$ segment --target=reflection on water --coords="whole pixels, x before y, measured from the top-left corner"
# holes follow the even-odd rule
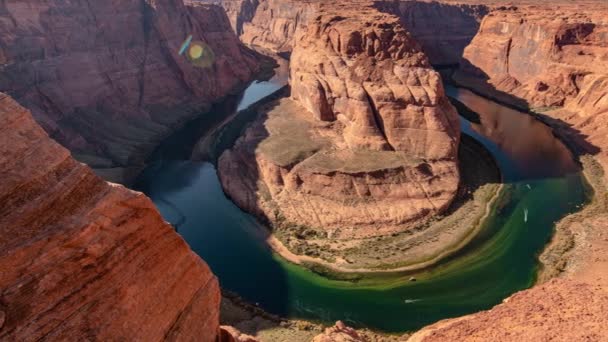
[[[572,154],[562,142],[555,138],[551,129],[528,114],[506,107],[477,95],[468,90],[447,85],[445,85],[447,95],[458,100],[474,112],[479,114],[480,124],[470,122],[461,117],[461,126],[463,131],[481,141],[494,155],[503,173],[504,180],[508,182],[528,179],[554,177],[561,176],[579,171],[579,167],[573,159]]]
[[[416,282],[409,282],[410,275],[391,275],[356,283],[329,280],[273,255],[257,232],[263,231],[255,219],[240,210],[224,195],[213,164],[190,160],[194,143],[208,152],[207,156],[216,155],[232,143],[253,115],[245,110],[234,115],[236,108],[245,108],[275,89],[266,83],[255,83],[240,97],[238,106],[234,101],[215,106],[218,111],[205,116],[205,121],[196,121],[171,137],[160,147],[150,166],[140,177],[139,188],[151,197],[167,220],[178,225],[179,231],[195,252],[207,262],[218,277],[222,287],[236,292],[252,303],[257,303],[267,311],[291,317],[322,321],[330,324],[340,319],[357,326],[364,326],[394,332],[416,329],[444,318],[458,316],[491,307],[512,293],[530,286],[535,279],[538,252],[550,237],[554,222],[577,208],[586,198],[579,174],[563,175],[576,168],[569,153],[546,127],[526,116],[456,89],[448,89],[452,95],[480,114],[480,126],[463,121],[463,129],[482,142],[492,152],[509,182],[488,219],[483,236],[470,245],[458,256],[431,269],[415,274]]]

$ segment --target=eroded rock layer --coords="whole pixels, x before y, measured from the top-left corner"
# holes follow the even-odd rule
[[[58,340],[114,340],[147,341],[170,340],[215,342],[219,329],[219,310],[220,294],[217,280],[203,261],[190,250],[186,244],[162,218],[150,200],[143,195],[101,180],[87,167],[71,158],[69,152],[51,139],[32,119],[31,114],[3,93],[0,98],[0,243],[0,340],[15,341]]]
[[[78,159],[87,163],[109,179],[128,182],[141,167],[147,154],[174,128],[250,79],[258,67],[255,55],[240,43],[232,31],[228,19],[220,6],[195,4],[178,0],[156,0],[85,1],[69,2],[62,1],[10,0],[0,3],[0,91],[7,92],[32,112],[35,118],[50,135],[73,152]],[[213,63],[204,67],[179,54],[181,45],[191,34],[193,43],[205,43],[213,52]]]
[[[288,52],[292,50],[293,46],[293,40],[298,29],[309,21],[317,11],[319,0],[305,1],[261,0],[250,20],[242,24],[242,30],[240,33],[240,38],[244,43],[259,46],[277,52]]]
[[[598,75],[605,75],[608,61],[608,25],[604,14],[596,11],[577,8],[556,11],[550,7],[515,7],[494,11],[483,19],[479,32],[464,52],[461,68],[457,78],[463,82],[471,81],[479,83],[470,85],[479,87],[486,86],[513,98],[514,103],[519,100],[522,106],[537,107],[544,107],[570,105],[578,102],[577,97],[589,91],[588,87],[601,87],[601,80],[596,79]]]
[[[454,2],[450,3],[434,1],[424,1],[380,0],[375,2],[375,6],[381,11],[394,14],[399,17],[402,24],[421,45],[432,64],[442,66],[455,65],[460,62],[464,50],[478,32],[481,20],[492,8],[484,4]]]
[[[291,60],[291,97],[271,104],[266,111],[237,143],[235,148],[221,156],[219,167],[221,180],[227,193],[242,207],[272,221],[318,228],[337,238],[366,237],[405,230],[412,223],[443,211],[449,206],[457,191],[459,180],[456,154],[459,140],[459,128],[456,112],[446,99],[439,75],[432,68],[418,45],[402,27],[395,16],[381,13],[366,2],[357,2],[355,11],[348,5],[322,4],[315,18],[296,34]]]
[[[603,341],[608,339],[604,326],[608,323],[605,313],[608,305],[608,209],[606,199],[606,185],[608,165],[608,97],[608,9],[603,1],[587,1],[573,5],[563,1],[546,6],[525,1],[524,5],[494,10],[483,20],[480,31],[465,51],[462,64],[456,78],[461,84],[515,106],[527,108],[532,107],[579,155],[589,154],[583,158],[587,178],[594,188],[594,200],[584,210],[565,219],[557,225],[555,236],[541,257],[546,269],[542,272],[543,280],[548,274],[559,278],[511,296],[493,309],[464,317],[442,321],[423,329],[412,337],[411,341],[493,340],[497,341],[530,340],[570,341],[575,340]]]

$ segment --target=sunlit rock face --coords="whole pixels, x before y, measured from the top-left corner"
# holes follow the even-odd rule
[[[251,79],[258,66],[255,54],[243,47],[234,33],[222,8],[218,6],[171,0],[142,1],[138,0],[67,2],[57,0],[45,1],[6,1],[0,4],[0,59],[2,66],[0,77],[0,90],[8,93],[33,113],[34,117],[50,135],[73,152],[78,159],[87,163],[109,179],[128,183],[142,166],[145,158],[161,140],[177,126]],[[186,53],[179,55],[180,46],[190,35],[193,42],[203,43],[213,51],[213,63],[193,63]]]
[[[151,201],[142,194],[101,180],[87,167],[71,158],[69,152],[51,139],[32,118],[31,114],[6,95],[0,94],[0,230],[0,285],[1,293],[0,316],[0,340],[14,341],[53,340],[126,340],[130,341],[183,340],[215,342],[219,331],[220,292],[217,280],[203,261],[191,251],[170,225],[163,220]]]
[[[234,30],[245,44],[259,47],[276,52],[290,52],[293,48],[293,40],[297,30],[308,22],[317,11],[322,1],[314,0],[305,1],[283,0],[222,0],[221,4],[225,9],[229,17]]]
[[[605,117],[608,112],[608,97],[606,91],[608,84],[608,24],[605,19],[608,14],[604,3],[591,1],[585,7],[561,3],[554,8],[549,6],[527,6],[496,8],[484,18],[478,33],[464,52],[460,67],[453,77],[457,82],[478,92],[516,106],[540,111],[567,124],[572,129],[564,129],[564,133],[586,152],[596,155],[604,167],[608,167],[606,123]]]
[[[516,7],[494,10],[484,18],[478,33],[464,52],[460,70],[456,77],[464,82],[470,79],[478,83],[485,82],[498,92],[502,92],[520,100],[519,104],[534,107],[542,107],[572,105],[580,101],[575,99],[582,93],[587,93],[601,84],[597,75],[605,75],[608,64],[608,48],[606,44],[608,33],[608,25],[600,13],[572,8],[555,11],[546,7],[537,8]],[[471,84],[480,88],[482,84]]]
[[[266,112],[220,160],[220,177],[227,193],[242,207],[274,222],[283,221],[325,230],[329,236],[341,238],[378,236],[406,230],[415,223],[444,211],[451,203],[458,188],[457,151],[460,133],[456,112],[445,96],[440,77],[433,69],[419,46],[393,15],[381,13],[366,1],[352,4],[320,4],[313,19],[302,25],[295,34],[290,63],[291,98],[269,105]]]

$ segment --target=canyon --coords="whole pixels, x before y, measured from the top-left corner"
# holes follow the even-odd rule
[[[0,90],[9,95],[0,94],[0,241],[0,339],[15,340],[115,339],[156,340],[251,341],[257,338],[220,325],[220,291],[217,277],[162,217],[147,196],[101,179],[129,184],[146,165],[146,159],[167,135],[256,77],[269,61],[255,50],[290,57],[290,96],[265,103],[236,144],[219,158],[218,171],[225,192],[237,205],[290,234],[314,234],[314,238],[371,239],[402,233],[448,210],[462,186],[458,148],[462,143],[458,114],[445,94],[442,78],[514,108],[523,109],[551,127],[578,157],[594,197],[585,208],[561,220],[540,259],[539,285],[514,294],[492,309],[437,322],[409,336],[370,336],[338,322],[313,341],[411,340],[418,341],[485,340],[606,340],[608,300],[608,206],[606,194],[608,87],[608,9],[601,1],[543,4],[529,0],[511,1],[507,6],[496,1],[354,1],[224,0],[217,5],[194,1],[165,0],[149,1],[122,0],[113,2],[9,1],[0,4]],[[188,36],[213,50],[213,66],[203,68],[180,54],[180,46]]]
[[[170,0],[152,1],[127,0],[112,2],[76,2],[68,4],[62,1],[5,1],[0,6],[1,63],[0,90],[10,95],[30,110],[36,119],[51,137],[70,149],[76,159],[86,163],[105,179],[128,184],[144,166],[146,158],[164,137],[197,114],[209,108],[210,104],[238,89],[260,69],[259,56],[242,45],[231,31],[228,19],[220,6]],[[208,68],[198,66],[179,53],[180,46],[189,35],[194,42],[206,44],[214,53],[214,65]]]
[[[291,97],[268,105],[267,115],[251,127],[235,147],[220,157],[219,172],[225,190],[238,205],[265,218],[271,222],[306,226],[342,239],[385,235],[406,230],[407,224],[445,211],[452,201],[458,188],[457,147],[460,138],[456,112],[444,94],[439,74],[433,70],[418,46],[394,18],[362,5],[356,13],[349,13],[341,6],[321,6],[316,18],[295,39],[296,43],[291,54]]]
[[[579,155],[593,155],[593,163],[585,159],[585,173],[592,181],[596,196],[595,205],[600,206],[590,213],[584,211],[559,223],[555,236],[541,257],[545,265],[541,280],[548,274],[559,277],[549,283],[515,295],[490,311],[438,323],[413,336],[411,340],[439,340],[499,338],[503,340],[545,338],[550,330],[552,338],[563,340],[582,338],[600,340],[606,333],[600,328],[604,319],[601,313],[606,302],[606,282],[605,271],[608,267],[606,255],[605,210],[602,197],[605,192],[606,144],[605,116],[608,111],[606,79],[607,46],[606,25],[607,8],[597,1],[571,4],[562,1],[551,7],[532,1],[515,1],[505,5],[490,1],[445,1],[435,2],[413,1],[379,1],[374,4],[381,11],[394,14],[400,18],[403,26],[418,40],[432,63],[440,66],[459,65],[451,79],[460,85],[512,106],[532,111],[536,117],[553,127],[556,133]],[[246,23],[238,33],[250,42],[272,49],[274,44],[264,42],[267,37],[287,37],[298,34],[282,35],[275,25],[266,8],[263,17],[272,25],[255,25],[255,14],[249,27]],[[313,112],[321,120],[328,106],[319,106]],[[293,21],[290,32],[294,32],[293,25],[299,25],[306,31],[303,21]],[[529,319],[537,309],[541,312],[541,319]],[[562,324],[561,317],[569,317],[570,324]],[[560,303],[538,309],[542,303]],[[586,307],[580,303],[589,301],[595,303]],[[290,15],[282,13],[279,22]],[[292,8],[298,8],[298,3],[292,3]],[[593,166],[596,160],[600,166]]]

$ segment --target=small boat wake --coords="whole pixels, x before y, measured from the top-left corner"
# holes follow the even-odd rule
[[[528,208],[524,209],[524,222],[527,222],[528,218],[528,209],[526,209]]]
[[[410,303],[414,303],[419,301],[422,299],[406,299],[405,298],[404,303],[408,304]]]

